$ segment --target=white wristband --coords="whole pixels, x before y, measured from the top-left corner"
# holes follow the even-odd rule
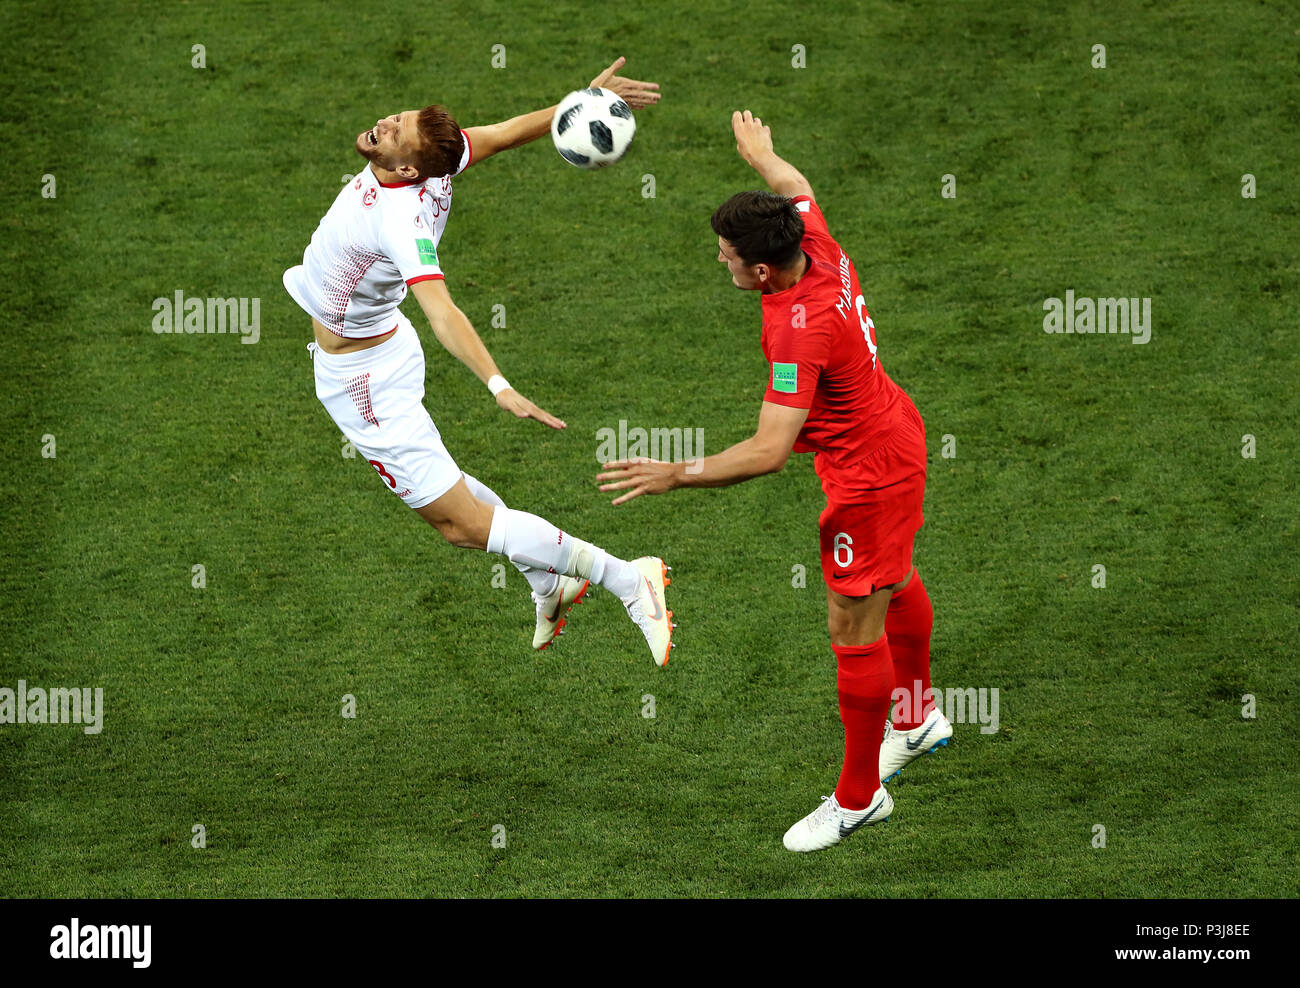
[[[500,392],[511,388],[511,386],[505,378],[499,374],[494,374],[488,380],[487,385],[493,396],[497,396]]]

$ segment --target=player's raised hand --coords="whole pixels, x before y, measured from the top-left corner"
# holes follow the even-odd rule
[[[626,59],[620,56],[604,71],[597,76],[590,84],[591,88],[604,88],[614,92],[634,109],[638,109],[653,105],[660,100],[659,83],[632,80],[613,74],[625,64]]]
[[[505,388],[497,394],[496,399],[499,406],[521,418],[532,418],[554,429],[563,429],[567,427],[566,423],[540,408],[512,388]]]
[[[603,472],[597,475],[597,481],[611,481],[598,487],[601,492],[628,489],[628,492],[613,500],[611,505],[619,505],[644,494],[659,494],[667,492],[677,486],[675,482],[676,470],[679,465],[650,459],[641,458],[629,460],[609,462],[602,465]]]
[[[732,124],[737,143],[737,149],[742,158],[752,166],[758,155],[764,152],[773,152],[773,146],[770,127],[763,125],[762,121],[749,111],[733,111]]]

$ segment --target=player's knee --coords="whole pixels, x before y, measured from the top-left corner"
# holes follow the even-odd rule
[[[877,609],[860,606],[837,606],[833,601],[828,609],[828,631],[832,644],[844,646],[860,646],[870,644],[878,640],[884,633],[884,612],[877,613]]]
[[[447,543],[460,548],[485,549],[487,542],[487,531],[473,519],[446,519],[434,523],[434,526]]]
[[[436,520],[434,526],[448,543],[457,547],[482,550],[486,549],[492,516],[492,506],[476,501],[471,508],[452,517]]]
[[[849,621],[842,621],[838,623],[831,621],[829,629],[829,633],[832,644],[840,646],[853,647],[859,647],[871,644],[879,640],[885,633],[883,622],[863,621],[859,622]]]
[[[833,643],[838,643],[840,638],[843,634],[845,623],[842,613],[831,607],[828,613],[828,617],[827,626],[830,637]]]
[[[453,491],[416,511],[425,521],[435,528],[446,542],[456,547],[482,549],[486,548],[494,510],[493,506],[477,499],[462,489]]]
[[[860,622],[851,611],[840,608],[832,608],[828,615],[828,631],[833,644],[842,645],[851,645],[860,633]]]
[[[433,523],[435,528],[448,544],[459,547],[468,547],[469,538],[466,530],[453,519],[445,519]]]

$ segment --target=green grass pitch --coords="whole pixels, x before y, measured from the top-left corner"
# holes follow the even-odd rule
[[[1029,2],[762,4],[744,18],[720,0],[638,8],[529,2],[442,6],[419,18],[311,3],[11,3],[0,8],[10,161],[0,213],[6,402],[0,506],[0,685],[102,687],[103,733],[68,725],[0,724],[0,894],[43,897],[386,896],[1294,896],[1297,807],[1297,223],[1300,14],[1287,3],[1078,4],[1052,14]],[[842,745],[816,541],[822,498],[808,457],[741,487],[642,499],[615,510],[593,485],[600,428],[702,428],[707,453],[750,435],[764,388],[757,296],[731,288],[707,221],[714,206],[758,181],[735,154],[728,116],[747,107],[772,125],[777,148],[804,171],[861,277],[887,371],[913,396],[927,423],[931,469],[916,559],[935,603],[935,685],[1000,690],[999,731],[958,724],[954,743],[893,783],[894,818],[821,855],[788,854],[780,834],[835,785]],[[441,250],[450,289],[516,387],[569,422],[563,434],[506,417],[470,373],[440,350],[411,300],[428,358],[428,405],[458,463],[520,506],[622,555],[661,554],[673,565],[679,648],[663,671],[608,594],[575,611],[566,637],[542,655],[529,650],[533,611],[521,577],[493,586],[493,557],[446,547],[343,448],[312,387],[308,322],[279,285],[345,178],[361,168],[352,137],[382,114],[442,101],[468,126],[555,103],[618,56],[664,91],[622,163],[596,174],[567,167],[545,139],[464,175]],[[1152,298],[1151,341],[1044,333],[1042,302],[1066,294]],[[186,296],[260,298],[260,340],[153,333],[152,299]]]

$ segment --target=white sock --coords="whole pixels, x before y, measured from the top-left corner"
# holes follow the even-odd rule
[[[559,579],[557,575],[544,569],[537,569],[511,560],[512,564],[525,576],[535,594],[544,597],[555,591]],[[493,490],[471,475],[462,475],[471,494],[480,500],[505,509],[505,503]]]
[[[639,578],[635,569],[628,563],[587,542],[569,535],[538,516],[499,505],[494,512],[488,540],[487,551],[505,555],[521,570],[526,567],[587,579],[613,593],[625,602],[634,599],[639,590]]]
[[[625,603],[629,603],[638,596],[641,583],[640,575],[631,563],[598,550],[605,556],[605,569],[599,585],[618,596]]]

